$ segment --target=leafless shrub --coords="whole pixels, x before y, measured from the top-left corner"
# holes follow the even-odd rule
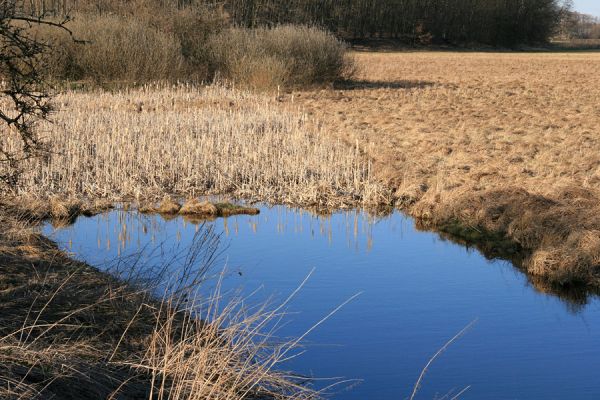
[[[316,28],[287,25],[273,28],[263,28],[251,29],[237,28],[226,30],[212,37],[208,45],[214,69],[226,78],[251,87],[272,88],[278,85],[306,85],[328,83],[348,76],[352,71],[351,61],[347,57],[345,44],[326,31]]]

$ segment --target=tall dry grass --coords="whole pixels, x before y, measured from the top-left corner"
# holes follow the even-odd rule
[[[180,274],[165,276],[159,273],[154,278],[124,282],[70,259],[52,243],[27,229],[15,220],[1,217],[3,222],[0,231],[0,265],[2,269],[0,301],[0,397],[8,399],[176,399],[316,399],[321,395],[286,372],[278,370],[280,363],[296,351],[297,340],[284,343],[273,341],[272,330],[281,317],[286,303],[272,308],[265,304],[249,308],[247,300],[233,294],[227,296],[219,291],[222,276],[217,278],[214,291],[181,280],[194,275],[205,280],[213,259],[216,236],[209,230],[198,236],[183,264],[164,266],[171,270],[177,265]],[[134,259],[122,260],[135,270],[146,267]],[[162,301],[153,296],[159,287],[167,290]],[[142,276],[141,272],[132,271],[130,276]],[[33,267],[38,274],[24,272]]]
[[[41,197],[56,194],[79,198],[108,198],[118,200],[155,200],[167,194],[190,196],[222,194],[237,198],[320,207],[341,207],[355,205],[374,206],[387,200],[381,185],[372,182],[370,164],[361,155],[358,148],[350,148],[341,143],[325,139],[322,131],[309,124],[306,115],[296,111],[283,111],[272,98],[217,86],[203,87],[158,85],[110,93],[106,92],[66,93],[55,98],[59,111],[53,118],[54,122],[40,129],[52,148],[46,159],[35,159],[24,165],[25,169],[15,194]],[[6,129],[2,136],[8,146],[19,146],[18,138]]]

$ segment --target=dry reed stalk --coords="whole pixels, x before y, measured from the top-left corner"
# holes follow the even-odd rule
[[[201,87],[157,85],[117,92],[66,93],[55,99],[60,110],[54,117],[54,123],[42,128],[54,151],[50,158],[33,161],[27,165],[17,194],[39,197],[55,194],[77,197],[121,199],[154,200],[161,198],[165,193],[192,197],[207,194],[224,194],[238,198],[300,205],[330,207],[380,204],[384,198],[381,186],[372,181],[370,166],[356,150],[323,138],[323,132],[308,127],[306,116],[298,112],[283,111],[273,99],[220,86]],[[1,139],[17,145],[16,137],[5,131]]]
[[[222,307],[219,293],[215,294],[204,308],[201,319],[190,317],[198,308],[194,300],[188,300],[186,309],[177,309],[170,301],[166,301],[160,309],[156,327],[140,360],[126,365],[141,372],[150,373],[152,382],[151,398],[175,400],[182,399],[188,400],[257,398],[274,399],[309,399],[320,398],[319,394],[308,387],[296,383],[289,373],[277,372],[274,368],[285,359],[285,354],[295,346],[295,342],[273,345],[269,344],[270,334],[265,331],[266,326],[281,315],[260,307],[254,311],[249,310],[242,299],[234,299]]]

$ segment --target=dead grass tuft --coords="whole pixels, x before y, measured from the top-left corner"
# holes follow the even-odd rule
[[[175,201],[171,198],[167,196],[163,199],[158,208],[156,208],[156,212],[163,214],[172,215],[176,214],[180,211],[181,207],[179,203]]]
[[[213,204],[206,201],[201,202],[197,199],[193,198],[188,200],[178,212],[182,215],[211,216],[217,216],[218,212],[217,207]]]
[[[82,206],[81,202],[75,199],[69,198],[63,198],[56,196],[52,196],[49,200],[50,210],[50,214],[51,218],[59,220],[70,220],[78,216],[81,212]]]

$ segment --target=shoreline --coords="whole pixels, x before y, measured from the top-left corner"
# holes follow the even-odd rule
[[[419,53],[355,53],[359,71],[354,83],[328,90],[293,92],[284,101],[301,108],[312,118],[320,122],[329,138],[363,149],[364,156],[371,160],[374,180],[391,190],[393,203],[409,215],[439,230],[458,221],[465,228],[493,233],[527,252],[520,265],[530,276],[560,286],[599,286],[600,282],[600,174],[597,161],[600,142],[594,134],[600,127],[600,117],[594,106],[599,87],[592,84],[600,69],[599,54],[578,53],[448,53],[423,52]]]
[[[2,293],[13,298],[15,290],[40,291],[31,304],[26,304],[31,295],[21,298],[18,310],[26,308],[30,310],[24,321],[16,316],[19,312],[10,312],[12,325],[3,327],[4,349],[8,345],[5,340],[16,340],[9,330],[17,332],[20,325],[30,330],[26,340],[10,343],[13,352],[24,351],[26,343],[31,340],[41,346],[29,348],[27,355],[18,356],[23,360],[56,345],[56,337],[65,338],[65,346],[53,350],[52,356],[44,358],[40,356],[27,369],[33,373],[10,379],[20,378],[24,385],[31,376],[35,383],[23,386],[23,390],[37,390],[35,386],[42,375],[47,388],[43,390],[66,392],[65,398],[79,398],[84,395],[106,397],[118,388],[125,399],[144,396],[151,385],[151,377],[133,366],[142,364],[143,355],[139,352],[148,338],[154,335],[158,321],[156,312],[169,314],[170,303],[150,298],[147,291],[135,291],[133,287],[87,264],[77,261],[59,249],[55,243],[42,235],[33,233],[24,225],[9,217],[6,208],[0,211],[4,229],[0,234],[0,243],[4,245],[0,253],[0,268],[4,269],[3,280],[11,282],[2,284]],[[425,220],[412,217],[418,230],[434,231],[442,238],[468,247],[473,246],[486,257],[510,260],[519,271],[526,272],[518,263],[527,257],[501,235],[466,227],[457,221],[438,227]],[[595,287],[583,287],[575,285],[557,286],[526,274],[530,283],[536,290],[556,296],[575,305],[586,303],[589,295],[598,295],[600,291]],[[81,385],[80,376],[71,376],[55,366],[56,356],[62,363],[72,361],[72,366],[89,370],[82,393],[78,388],[71,394],[63,385],[72,386],[74,381]],[[189,317],[184,314],[175,313],[167,318],[175,329]],[[30,329],[26,321],[30,313],[36,321]],[[12,243],[8,244],[9,232],[6,226],[13,226]],[[23,365],[23,361],[14,361],[10,358],[7,365]],[[41,285],[31,282],[40,276],[45,277]],[[6,379],[6,371],[0,367],[0,380]],[[36,324],[41,315],[43,321],[38,329]],[[53,326],[48,332],[42,328],[48,324]],[[18,272],[5,271],[9,265]],[[114,321],[106,325],[97,321]],[[405,209],[395,208],[409,216]],[[61,308],[55,309],[53,305],[55,301]],[[222,346],[223,342],[220,338],[217,343]],[[72,308],[64,309],[64,304]]]
[[[0,298],[2,302],[2,327],[0,331],[0,397],[14,398],[51,398],[58,395],[61,399],[106,398],[113,396],[124,399],[148,398],[153,391],[183,393],[202,396],[202,389],[214,394],[222,391],[223,398],[236,398],[235,393],[251,393],[259,399],[293,399],[303,395],[315,395],[308,386],[299,385],[284,371],[270,370],[278,362],[276,348],[271,355],[264,355],[264,345],[259,349],[249,340],[256,332],[251,331],[251,326],[264,324],[262,316],[250,316],[248,321],[237,321],[241,325],[248,324],[247,332],[223,325],[230,315],[216,315],[207,320],[196,315],[196,301],[200,304],[207,299],[189,298],[187,292],[175,293],[161,299],[155,297],[147,283],[126,282],[74,258],[60,249],[53,241],[35,232],[31,221],[18,220],[3,207],[0,211],[0,279]],[[209,235],[193,246],[205,246],[208,251],[215,245]],[[242,347],[226,345],[242,339],[248,341]],[[195,272],[190,264],[190,274],[204,274],[203,265]],[[234,302],[230,308],[241,307]],[[218,360],[225,356],[226,363]]]
[[[500,259],[511,263],[513,267],[527,276],[529,282],[541,291],[563,298],[571,298],[578,303],[583,296],[600,294],[600,280],[573,280],[566,282],[557,282],[543,275],[531,274],[526,263],[531,262],[533,250],[523,246],[506,232],[489,230],[484,225],[471,225],[468,220],[461,220],[454,215],[436,219],[436,214],[423,216],[422,209],[420,214],[409,207],[401,205],[373,207],[369,208],[359,206],[336,208],[327,208],[295,204],[275,203],[235,199],[228,201],[228,195],[219,195],[217,200],[211,202],[189,201],[173,201],[170,196],[165,196],[161,202],[141,202],[147,206],[134,202],[116,202],[122,205],[121,211],[135,211],[141,214],[157,215],[166,220],[180,217],[191,223],[198,223],[238,215],[259,215],[260,209],[251,205],[265,204],[268,208],[279,205],[304,210],[325,216],[351,210],[362,210],[375,217],[383,217],[394,212],[402,213],[411,219],[418,230],[430,232],[464,247],[474,248],[487,259]],[[70,225],[80,216],[88,217],[111,211],[116,207],[106,207],[107,202],[101,201],[100,207],[91,212],[82,207],[77,210],[86,210],[67,220],[50,220],[55,226]],[[188,204],[201,207],[200,213],[182,212],[173,212],[166,209],[172,207],[182,210]],[[205,208],[214,204],[228,212],[204,213]],[[28,215],[27,211],[20,210],[19,214]],[[147,204],[159,205],[148,208]]]

